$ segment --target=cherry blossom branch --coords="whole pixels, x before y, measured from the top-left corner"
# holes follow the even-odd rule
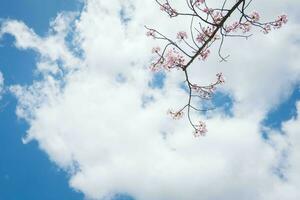
[[[157,30],[144,26],[147,30],[147,36],[151,37],[154,39],[166,41],[167,43],[164,47],[162,53],[160,47],[154,47],[151,52],[158,56],[157,60],[151,64],[151,70],[156,71],[163,69],[168,71],[172,69],[181,69],[184,73],[185,81],[188,92],[188,96],[187,103],[177,111],[170,110],[169,112],[175,120],[181,118],[186,110],[188,121],[193,128],[195,136],[205,135],[207,130],[204,122],[200,121],[196,123],[192,120],[191,111],[204,112],[212,109],[199,109],[192,105],[193,97],[203,100],[210,100],[217,86],[225,82],[222,73],[218,73],[216,81],[208,85],[203,86],[192,83],[189,78],[188,68],[195,62],[196,58],[205,61],[208,57],[210,53],[210,48],[216,41],[220,41],[219,43],[218,54],[222,61],[227,61],[228,55],[223,57],[222,50],[226,37],[238,37],[247,39],[253,34],[249,34],[252,27],[259,28],[262,32],[266,34],[270,32],[272,28],[275,29],[281,28],[283,24],[287,24],[287,15],[278,16],[276,20],[269,22],[261,22],[259,13],[255,12],[248,14],[246,10],[252,2],[252,0],[237,0],[229,6],[227,0],[224,0],[220,7],[212,8],[208,6],[206,0],[185,0],[189,11],[187,12],[180,12],[173,8],[168,0],[155,0],[163,12],[167,13],[170,18],[179,17],[190,17],[189,30],[189,34],[184,31],[179,31],[176,36],[177,41],[169,38]],[[228,22],[235,11],[237,12],[237,20],[232,23]]]

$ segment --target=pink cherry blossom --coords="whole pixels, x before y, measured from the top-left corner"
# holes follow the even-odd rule
[[[253,22],[258,22],[260,20],[260,16],[258,12],[254,11],[251,15],[250,13],[250,17]]]
[[[171,115],[173,119],[177,120],[182,118],[184,114],[184,112],[182,111],[177,111],[177,112],[170,109],[170,111],[169,109],[167,113]]]
[[[218,12],[214,12],[212,13],[212,17],[215,23],[220,23],[223,18],[222,13],[217,11]]]
[[[239,28],[244,32],[242,33],[246,33],[250,31],[251,29],[251,23],[250,22],[247,22],[240,24]]]
[[[205,7],[202,11],[207,14],[210,14],[214,11],[211,9],[206,7],[206,9]]]
[[[273,23],[273,27],[276,29],[277,29],[281,28],[283,24],[286,24],[288,20],[287,15],[280,15],[282,16],[278,16],[277,20]]]
[[[204,27],[202,28],[202,32],[199,32],[197,36],[196,35],[196,40],[198,43],[202,43],[206,41],[213,33],[214,32],[214,28],[210,26],[206,27]],[[213,39],[214,40],[216,40],[218,37],[216,34]]]
[[[185,60],[183,56],[178,53],[178,52],[173,49],[169,51],[168,52],[166,55],[165,61],[163,65],[165,69],[178,68],[182,67],[184,64]]]
[[[176,10],[171,7],[169,3],[165,3],[161,5],[160,9],[165,12],[171,17],[176,17],[178,14]]]
[[[161,49],[159,48],[161,47],[155,47],[153,48],[152,49],[152,53],[159,53]]]
[[[268,34],[271,30],[271,25],[270,24],[266,24],[263,28],[263,30],[262,30],[264,34]]]
[[[153,37],[154,39],[155,35],[155,30],[151,29],[147,31],[146,34],[148,37]]]
[[[177,33],[177,39],[180,41],[187,38],[187,33],[185,31],[181,31]]]
[[[285,15],[282,15],[278,17],[278,21],[280,21],[284,24],[286,24],[288,21],[287,15],[283,14]]]
[[[202,59],[203,61],[206,60],[210,53],[210,50],[209,49],[205,49],[207,50],[202,50],[204,51],[200,52],[199,59]]]
[[[195,0],[194,5],[199,6],[205,2],[205,0]]]
[[[228,33],[232,32],[236,32],[240,24],[238,23],[240,22],[235,22],[230,25],[226,25],[225,27],[225,31]]]
[[[195,125],[195,129],[194,134],[195,137],[205,136],[207,132],[206,125],[203,121],[199,121],[197,125]]]

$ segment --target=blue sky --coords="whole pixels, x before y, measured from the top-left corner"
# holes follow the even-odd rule
[[[89,177],[85,180],[79,180],[79,184],[75,181],[74,186],[69,186],[69,181],[76,176],[65,171],[60,168],[60,161],[52,151],[43,146],[44,151],[42,151],[40,146],[44,142],[37,137],[28,143],[24,144],[22,140],[26,135],[28,130],[36,125],[35,121],[28,123],[23,119],[16,116],[16,108],[18,104],[16,97],[8,91],[8,86],[19,84],[23,86],[30,86],[35,81],[40,80],[45,81],[36,75],[36,64],[42,58],[32,49],[21,50],[15,47],[15,38],[9,34],[5,34],[0,40],[0,72],[4,75],[5,92],[0,102],[0,200],[19,200],[23,199],[34,200],[80,200],[84,199],[84,195],[98,195],[97,188],[94,190],[94,178]],[[0,4],[0,21],[8,19],[14,19],[22,21],[38,35],[46,37],[49,35],[49,22],[54,19],[59,12],[64,11],[82,11],[83,5],[77,0],[29,0],[25,1],[21,0],[2,0]],[[261,127],[263,126],[268,127],[274,130],[278,130],[284,134],[282,130],[282,122],[286,121],[293,118],[297,118],[297,111],[296,104],[300,99],[300,94],[299,83],[293,82],[290,93],[285,96],[284,100],[279,100],[277,104],[271,108],[259,123]],[[148,93],[140,94],[138,87],[130,97],[134,99],[136,92],[138,97],[142,99],[143,109],[147,110],[150,107],[156,110],[156,107],[152,105],[146,106],[149,102],[153,102],[157,106],[157,102],[163,103],[165,98],[173,99],[160,93],[169,84],[168,73],[161,72],[144,76],[150,81],[145,84],[145,88],[149,88]],[[232,120],[236,117],[233,109],[236,103],[232,94],[227,93],[217,92],[212,101],[213,106],[220,109],[221,114],[225,114],[226,121]],[[108,68],[100,69],[100,74],[96,69],[93,74],[102,78],[102,74],[109,74],[114,74],[115,80],[122,85],[133,84],[133,87],[123,89],[115,89],[120,93],[124,92],[127,98],[127,92],[141,82],[137,81],[129,82],[136,78],[130,77],[130,68],[129,73],[123,73],[124,69],[120,67],[116,67],[116,72],[110,72],[109,63]],[[128,29],[130,29],[130,24],[134,17],[130,13],[134,11],[134,7],[130,4],[128,7],[121,5],[117,16]],[[95,48],[96,55],[91,51],[84,50],[91,53],[92,57],[99,54],[102,62],[93,63],[96,59],[91,59],[93,64],[91,65],[100,66],[107,55],[105,53],[106,49],[103,51]],[[112,198],[115,200],[131,200],[133,199],[127,191],[121,190]],[[111,173],[110,168],[118,167],[108,165],[107,173],[111,176],[106,180],[114,182],[122,173]],[[125,96],[115,96],[115,94],[105,93],[102,97],[94,96],[90,99],[102,100],[109,96],[115,97],[114,99],[122,98]],[[81,152],[75,148],[72,153],[80,158],[77,158],[80,165],[85,166],[85,159],[81,158]],[[75,103],[88,105],[91,100],[81,99],[83,95],[80,92],[78,96],[81,101]],[[90,78],[97,84],[91,84],[91,88],[96,85],[100,91],[102,82],[98,83],[98,78]],[[46,119],[45,127],[51,129],[51,123],[47,126],[47,113],[37,122],[42,122]],[[70,111],[66,107],[66,113],[72,118],[74,107],[71,106]],[[76,128],[80,128],[89,122],[78,125],[69,132],[76,132]],[[261,131],[264,139],[269,139],[268,133]],[[127,53],[127,48],[123,51],[121,48],[119,57]],[[129,133],[136,124],[131,125],[129,121]],[[123,152],[123,148],[120,152],[112,153],[113,156],[118,155]],[[279,169],[280,173],[279,176],[284,176],[284,170]],[[79,133],[80,138],[84,136],[85,130]],[[158,107],[160,112],[167,107]],[[77,115],[83,115],[82,121],[84,121],[85,112]],[[64,114],[65,110],[61,110],[57,113]],[[95,115],[88,113],[87,117],[92,117]],[[114,152],[104,148],[104,152]],[[127,106],[131,108],[127,113],[132,113],[132,107]],[[100,15],[99,19],[107,19]],[[132,101],[128,101],[124,99],[125,104]],[[96,128],[103,129],[97,127],[98,122],[96,119]],[[95,182],[101,183],[101,178]],[[93,46],[93,42],[86,46]],[[55,158],[51,162],[49,157]],[[150,177],[157,177],[150,173]],[[107,140],[106,143],[115,142]],[[70,105],[66,100],[65,105]],[[61,130],[54,127],[53,130]],[[95,152],[97,158],[99,152]],[[94,157],[93,154],[86,157]],[[133,158],[132,163],[136,164]],[[87,191],[86,188],[93,188]],[[144,187],[139,191],[143,192]],[[100,41],[105,45],[105,41]],[[123,66],[123,60],[117,62],[121,62]],[[110,64],[115,67],[115,63]],[[140,124],[145,124],[141,120]],[[128,148],[130,150],[133,143]],[[213,157],[217,153],[212,153]],[[54,114],[57,110],[53,109]],[[103,140],[108,139],[104,136]],[[95,146],[100,145],[96,142]],[[75,83],[66,83],[71,85]],[[46,103],[44,107],[48,108]],[[153,165],[158,164],[160,160]],[[108,120],[107,125],[111,122]],[[95,31],[102,30],[100,28]],[[127,62],[131,64],[135,62]],[[91,110],[95,110],[93,106]],[[140,119],[144,117],[136,117]],[[112,30],[111,35],[114,35]],[[110,40],[115,40],[115,37]],[[101,57],[101,54],[106,55]],[[131,181],[131,178],[126,181]],[[93,20],[86,20],[89,22]],[[165,120],[163,117],[161,121]],[[99,140],[97,138],[92,140]],[[92,180],[90,183],[89,178]],[[104,20],[104,26],[106,21]],[[82,167],[82,170],[86,168]]]
[[[79,200],[83,199],[83,195],[70,188],[68,184],[68,174],[57,167],[54,163],[50,162],[48,156],[40,150],[37,142],[31,142],[25,145],[22,142],[22,138],[25,136],[28,125],[22,120],[17,118],[15,114],[16,104],[16,100],[12,95],[6,94],[1,101],[1,105],[0,119],[1,125],[0,138],[0,200],[16,200],[25,199],[38,200],[42,199],[46,200],[65,199]],[[37,0],[22,1],[16,0],[2,0],[0,8],[0,19],[8,19],[6,18],[22,20],[32,28],[39,34],[43,35],[47,34],[50,20],[54,18],[59,11],[66,10],[76,10],[81,9],[81,5],[77,1],[69,0],[64,1],[58,0],[47,0],[43,1]],[[0,70],[5,77],[5,85],[20,84],[28,84],[32,82],[34,77],[33,73],[35,68],[36,55],[31,51],[21,51],[13,47],[14,38],[8,35],[1,39],[0,56]]]

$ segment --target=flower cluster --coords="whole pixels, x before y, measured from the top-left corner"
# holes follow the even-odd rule
[[[214,22],[215,23],[217,24],[221,22],[223,18],[222,12],[216,11],[217,12],[212,12],[211,15]]]
[[[252,26],[253,25],[249,22],[244,22],[246,23],[241,23],[239,26],[239,28],[243,31],[241,32],[246,33],[250,31]]]
[[[194,134],[195,137],[205,136],[207,132],[206,125],[203,121],[199,121],[197,125],[195,125],[195,129]]]
[[[192,84],[191,87],[192,91],[193,91],[199,95],[199,97],[203,98],[204,99],[210,99],[215,90],[215,86],[212,84],[208,86],[199,86],[196,84]]]
[[[172,116],[173,119],[177,120],[182,118],[184,114],[184,113],[185,112],[181,111],[176,112],[172,110],[168,110],[168,112],[167,113]]]
[[[184,57],[178,52],[174,49],[173,49],[169,51],[168,51],[165,58],[165,62],[163,64],[164,68],[168,69],[175,68],[180,68],[184,65],[185,61]]]
[[[171,17],[176,17],[178,14],[176,10],[172,8],[168,2],[167,2],[163,4],[162,4],[160,9],[165,12]]]
[[[236,32],[239,27],[240,24],[237,22],[235,22],[230,25],[226,25],[224,28],[226,33],[235,32]]]
[[[252,24],[248,21],[243,23],[235,22],[230,25],[226,25],[224,28],[226,33],[235,32],[239,31],[237,30],[242,30],[243,33],[246,33],[250,31],[252,26]]]
[[[179,41],[183,40],[187,38],[187,33],[185,31],[181,31],[177,33],[177,38]]]
[[[206,60],[210,53],[210,50],[206,48],[205,50],[204,48],[204,50],[200,52],[199,57],[199,59],[204,60],[202,61]]]
[[[246,33],[250,31],[252,26],[258,26],[262,28],[262,32],[266,34],[269,33],[272,29],[277,29],[281,28],[284,24],[286,24],[288,20],[287,15],[282,15],[278,16],[276,20],[272,22],[265,23],[261,23],[259,22],[260,18],[260,16],[258,12],[255,11],[248,16],[248,20],[245,22],[234,22],[234,23],[230,25],[226,25],[224,28],[226,33],[235,32],[239,29],[244,33]]]
[[[191,88],[193,92],[198,94],[199,96],[200,97],[204,99],[210,99],[215,91],[217,86],[217,85],[225,83],[225,80],[222,73],[217,73],[216,76],[217,76],[217,80],[213,83],[207,86],[198,86],[197,84],[193,84],[192,83]]]
[[[278,16],[277,20],[273,23],[273,27],[276,28],[281,28],[284,23],[285,25],[288,21],[287,15],[280,15],[282,16]]]
[[[162,69],[163,68],[167,70],[169,70],[175,68],[182,68],[185,64],[185,60],[184,56],[174,49],[169,50],[164,56],[159,54],[161,48],[157,47],[156,47],[152,49],[153,54],[154,53],[158,53],[160,57],[158,61],[156,63],[152,63],[151,68],[150,66],[151,71],[158,71]]]
[[[276,20],[274,22],[266,23],[263,28],[263,33],[267,34],[268,33],[270,32],[272,28],[274,29],[278,29],[282,27],[282,26],[288,22],[288,20],[287,15],[282,15],[278,16]]]
[[[207,26],[209,27],[204,27],[202,28],[202,32],[199,32],[196,38],[196,41],[199,43],[204,43],[208,38],[212,36],[213,32],[215,31],[215,27]],[[217,39],[218,39],[217,33],[212,40],[213,41]]]

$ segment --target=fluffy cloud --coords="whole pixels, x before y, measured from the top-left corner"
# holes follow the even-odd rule
[[[36,34],[33,30],[26,26],[23,22],[14,20],[7,20],[2,22],[1,27],[0,33],[0,37],[5,34],[12,34],[15,38],[15,46],[22,50],[31,49],[35,51],[39,54],[40,58],[39,63],[37,63],[37,67],[38,71],[48,73],[50,72],[55,74],[62,73],[58,65],[54,65],[59,61],[63,63],[62,67],[69,69],[77,68],[79,64],[79,59],[74,56],[68,47],[68,44],[66,40],[67,35],[70,33],[69,27],[71,27],[71,22],[75,19],[76,15],[75,13],[66,13],[63,15],[59,14],[55,20],[51,22],[51,28],[47,37],[41,37]]]
[[[186,119],[174,121],[164,114],[168,108],[183,105],[187,96],[179,86],[183,76],[179,71],[168,74],[163,89],[154,89],[148,86],[152,75],[146,68],[149,64],[149,51],[155,43],[145,38],[143,24],[159,27],[168,35],[174,35],[175,30],[187,28],[184,19],[172,20],[162,15],[153,1],[110,1],[86,0],[84,8],[78,19],[71,13],[61,13],[51,24],[51,30],[46,37],[41,37],[36,34],[22,22],[7,20],[1,25],[1,34],[12,34],[16,39],[16,47],[22,49],[33,49],[42,56],[36,68],[44,77],[28,86],[14,85],[11,89],[18,99],[17,114],[30,124],[27,137],[23,141],[38,140],[40,146],[59,167],[71,172],[70,185],[83,193],[89,198],[100,199],[118,193],[127,193],[139,200],[192,199],[262,199],[298,199],[299,193],[295,188],[300,187],[298,179],[299,167],[297,151],[300,145],[297,139],[297,119],[292,120],[283,126],[289,137],[277,133],[268,141],[262,139],[260,122],[269,110],[288,97],[293,85],[299,81],[299,49],[297,32],[299,25],[296,20],[297,12],[290,8],[300,4],[296,1],[281,2],[276,0],[272,5],[266,1],[260,2],[260,9],[268,19],[283,10],[287,12],[291,19],[288,27],[266,36],[259,33],[249,41],[233,40],[228,41],[225,51],[231,54],[230,62],[222,65],[218,63],[217,56],[210,58],[207,63],[199,63],[192,66],[192,79],[209,83],[217,71],[224,71],[228,81],[223,90],[231,95],[234,100],[233,116],[229,117],[215,111],[206,121],[209,128],[209,134],[206,138],[194,139]],[[288,179],[283,181],[276,173],[276,168],[281,167],[280,162],[282,155],[288,148],[289,156],[288,160],[290,168],[285,168]],[[73,34],[72,48],[66,38],[67,33]],[[130,20],[126,23],[122,22],[121,10]],[[183,1],[175,1],[180,7],[184,7]],[[123,77],[123,81],[118,80],[119,75]],[[145,102],[145,97],[152,100]]]
[[[281,159],[279,159],[280,164],[282,167],[282,172],[286,181],[277,185],[272,195],[267,195],[265,199],[274,199],[274,195],[278,199],[295,199],[295,200],[300,198],[300,194],[298,190],[300,183],[299,168],[300,170],[300,148],[299,143],[300,139],[299,135],[300,125],[299,127],[300,121],[299,117],[300,111],[300,100],[297,103],[297,115],[291,119],[287,121],[282,124],[282,130],[281,135],[275,132],[271,131],[270,135],[273,141],[272,145],[274,145],[276,149],[280,150],[281,154]]]

